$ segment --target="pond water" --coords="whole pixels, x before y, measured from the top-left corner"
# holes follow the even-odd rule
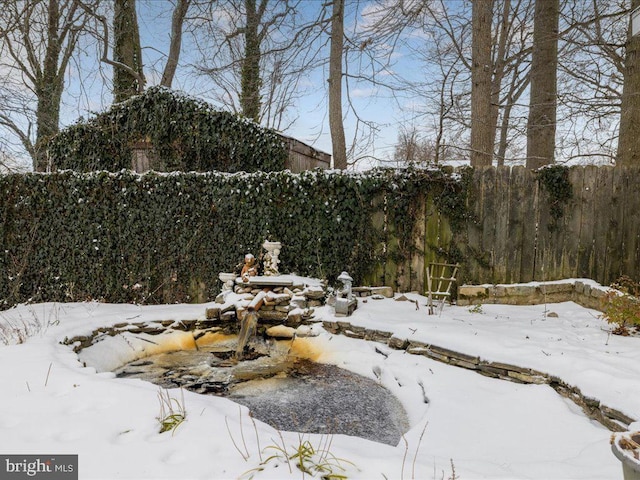
[[[377,382],[332,365],[313,362],[313,345],[309,340],[300,338],[291,341],[253,340],[240,361],[234,359],[238,339],[234,336],[221,336],[214,341],[195,350],[183,350],[157,354],[133,361],[114,370],[119,378],[137,378],[152,382],[166,388],[182,387],[203,394],[223,396],[249,408],[253,417],[282,430],[312,433],[352,435],[392,445],[398,444],[402,435],[409,427],[406,413],[397,398]]]

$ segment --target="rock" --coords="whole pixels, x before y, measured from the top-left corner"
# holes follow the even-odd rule
[[[487,288],[483,286],[463,285],[458,288],[458,296],[462,295],[468,297],[487,297]]]
[[[300,325],[296,330],[296,336],[301,338],[308,337],[314,337],[319,335],[319,332],[314,332],[311,327],[310,327],[306,325]]]
[[[286,338],[290,339],[293,338],[297,331],[294,328],[282,325],[277,325],[266,329],[265,333],[267,336],[275,338]]]
[[[366,286],[358,286],[352,288],[352,292],[355,293],[370,292],[371,288]]]
[[[381,300],[385,299],[385,296],[378,294],[373,294],[371,297],[372,300]],[[362,301],[365,302],[366,302],[366,299]]]
[[[287,318],[288,314],[285,312],[281,312],[274,310],[267,310],[260,309],[258,312],[258,318],[262,320],[271,321],[275,321],[284,322]]]
[[[225,292],[222,292],[216,296],[215,303],[224,304],[225,302],[226,295],[228,294],[228,291],[223,291]]]
[[[337,322],[329,321],[323,321],[323,328],[327,331],[331,333],[336,334],[340,332],[340,328]],[[290,316],[292,315],[291,313]]]
[[[222,314],[228,312],[233,311],[236,309],[236,305],[232,303],[230,303],[225,306],[221,307],[220,313]]]
[[[275,304],[280,304],[285,303],[290,301],[292,297],[289,295],[285,293],[278,293],[270,291],[271,292],[267,292],[266,297],[266,302],[271,302]]]
[[[550,312],[546,314],[547,317],[552,318],[557,318],[560,316],[555,312]]]
[[[388,341],[388,346],[394,349],[400,350],[404,350],[408,347],[409,343],[410,342],[406,339],[402,339],[398,337],[392,336]]]
[[[569,282],[562,282],[560,283],[543,283],[540,287],[541,291],[545,294],[558,293],[566,293],[568,297],[574,290],[574,284]]]
[[[410,301],[408,300],[410,299],[403,294],[395,298],[395,301]]]
[[[222,321],[230,322],[231,321],[236,321],[237,317],[235,311],[229,311],[221,314],[220,319]]]
[[[294,295],[291,299],[289,304],[297,308],[306,308],[307,306],[307,301],[305,297],[300,295]]]
[[[323,287],[315,286],[310,286],[305,289],[303,293],[307,299],[312,300],[317,300],[321,299],[325,297],[325,293],[324,289],[321,288]]]
[[[343,334],[348,337],[353,338],[360,339],[364,339],[365,334],[364,331],[356,331],[358,332],[351,330],[345,330]]]
[[[301,324],[303,320],[302,312],[298,309],[293,312],[290,312],[287,317],[286,321],[286,325],[289,326],[297,326]]]
[[[216,320],[220,318],[220,310],[222,310],[218,307],[211,307],[206,309],[205,314],[206,319],[211,320]]]
[[[394,292],[392,287],[387,286],[383,286],[381,287],[373,287],[371,288],[371,292],[374,296],[376,295],[380,295],[386,298],[393,298],[394,296]]]
[[[319,300],[310,300],[307,302],[307,306],[310,307],[315,307],[322,306],[322,302]]]

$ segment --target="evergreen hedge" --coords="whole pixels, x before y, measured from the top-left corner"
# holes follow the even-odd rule
[[[68,171],[49,174],[30,173],[0,176],[0,301],[7,305],[28,301],[73,301],[96,299],[112,302],[139,302],[156,303],[212,300],[219,290],[218,272],[233,270],[247,252],[259,254],[265,238],[283,242],[281,271],[333,280],[346,269],[359,283],[386,253],[380,247],[387,233],[373,227],[374,213],[383,211],[399,243],[401,255],[410,255],[415,218],[412,213],[417,196],[432,192],[444,214],[461,216],[466,210],[464,184],[459,177],[440,170],[379,170],[361,174],[318,170],[295,174],[287,171],[248,173],[148,173],[141,175],[129,171],[81,173]]]
[[[141,95],[135,96],[86,121],[82,120],[63,130],[48,142],[48,153],[53,169],[63,170],[67,169],[85,172],[105,170],[114,172],[131,168],[132,148],[136,143],[145,142],[152,146],[151,155],[154,160],[152,169],[158,171],[213,171],[238,172],[271,171],[284,169],[287,154],[287,150],[281,136],[246,119],[228,112],[215,110],[212,106],[202,101],[163,87],[151,87]]]

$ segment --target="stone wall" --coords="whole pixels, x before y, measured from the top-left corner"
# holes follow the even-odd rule
[[[324,321],[323,325],[326,330],[334,334],[341,334],[349,337],[374,341],[386,344],[393,349],[405,351],[409,354],[420,355],[454,366],[471,370],[485,376],[525,384],[547,384],[562,396],[572,401],[581,408],[587,416],[597,421],[610,430],[618,432],[626,431],[634,419],[617,410],[602,404],[599,400],[584,395],[579,388],[568,384],[558,377],[542,372],[509,364],[487,361],[480,358],[434,345],[398,337],[389,332],[368,329],[343,321]]]
[[[607,293],[614,290],[591,281],[577,279],[553,282],[533,282],[525,284],[516,284],[506,285],[502,284],[492,285],[488,284],[480,285],[463,285],[458,288],[458,295],[457,304],[461,306],[481,304],[495,304],[528,305],[572,301],[584,307],[604,311],[608,300]]]

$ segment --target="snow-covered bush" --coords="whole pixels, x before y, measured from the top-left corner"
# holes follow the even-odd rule
[[[55,169],[69,169],[86,172],[100,170],[118,171],[131,166],[131,146],[142,141],[150,144],[155,160],[151,168],[158,171],[264,171],[283,170],[288,151],[281,137],[273,131],[232,113],[217,110],[203,101],[163,87],[156,86],[121,103],[115,104],[108,110],[66,128],[50,140],[47,147],[50,161]]]

